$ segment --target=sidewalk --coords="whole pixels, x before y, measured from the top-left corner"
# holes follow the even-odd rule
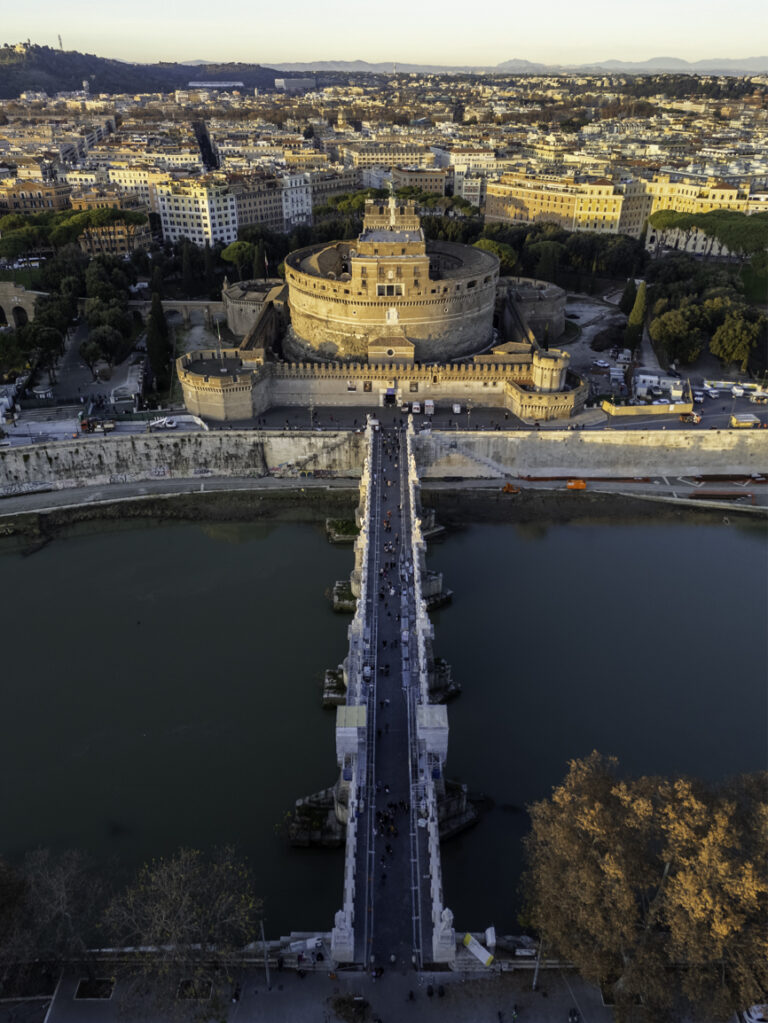
[[[215,1016],[230,1023],[329,1023],[340,1018],[333,1009],[333,1000],[340,996],[362,997],[371,1007],[366,1019],[389,1023],[433,1021],[444,1023],[498,1023],[500,1011],[502,1022],[511,1023],[516,1004],[520,1023],[565,1023],[570,1007],[578,1008],[583,1023],[612,1023],[613,1012],[602,1004],[599,991],[572,974],[556,969],[540,972],[538,992],[531,992],[532,970],[524,969],[485,978],[467,978],[454,973],[387,972],[376,982],[365,972],[340,973],[332,980],[327,973],[307,974],[303,979],[291,972],[271,972],[271,990],[268,986],[263,972],[250,971],[239,978],[240,998],[224,1013]],[[120,1004],[119,985],[111,1000],[75,1001],[74,995],[80,975],[72,973],[63,978],[45,1023],[132,1023],[141,1019],[148,1023],[161,1023],[161,1018],[142,1007],[130,1010]]]

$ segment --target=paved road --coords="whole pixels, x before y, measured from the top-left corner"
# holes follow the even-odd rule
[[[357,491],[359,481],[345,478],[321,480],[265,477],[261,478],[208,477],[203,479],[179,479],[149,480],[138,483],[112,484],[107,487],[76,488],[0,498],[0,516],[116,501],[197,493],[247,491],[268,491],[283,490],[301,493],[313,490],[337,489]],[[693,481],[680,478],[659,477],[648,481],[602,481],[588,484],[588,491],[610,494],[624,494],[641,498],[646,497],[686,498],[697,489]],[[498,479],[468,479],[460,483],[425,479],[422,487],[432,490],[481,490],[499,492],[502,482]],[[559,493],[571,500],[578,500],[580,495],[567,493],[565,481],[541,481],[517,480],[517,484],[525,489]],[[724,489],[743,490],[753,493],[756,507],[768,508],[768,484],[756,482],[740,486],[722,484]]]
[[[415,687],[419,680],[407,670],[417,654],[412,647],[412,630],[404,631],[405,622],[414,622],[413,569],[410,550],[410,509],[405,477],[405,438],[401,430],[391,429],[374,435],[371,495],[371,539],[368,564],[369,592],[365,594],[375,656],[373,665],[374,681],[369,694],[369,725],[373,761],[362,840],[358,846],[357,885],[356,957],[359,962],[403,966],[431,958],[431,920],[425,831],[416,826],[416,807],[412,805],[411,737],[415,728]]]

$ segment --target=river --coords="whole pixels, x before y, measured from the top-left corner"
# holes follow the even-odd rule
[[[320,707],[321,673],[345,656],[347,619],[332,614],[324,591],[351,570],[351,550],[328,545],[319,526],[292,524],[141,524],[119,529],[79,531],[27,557],[7,552],[0,556],[4,601],[3,740],[0,746],[0,853],[13,858],[35,845],[84,848],[119,878],[152,856],[166,855],[178,847],[235,843],[250,859],[265,897],[267,933],[329,928],[341,902],[342,852],[289,849],[280,833],[280,821],[295,799],[335,781],[334,716]],[[685,772],[711,777],[766,767],[766,530],[758,526],[647,523],[641,525],[471,526],[429,549],[428,566],[442,570],[455,602],[435,615],[435,652],[451,662],[465,692],[450,706],[449,774],[490,795],[495,804],[475,829],[444,847],[444,893],[459,926],[514,931],[526,803],[545,796],[564,774],[567,760],[595,749],[616,755],[627,773]]]

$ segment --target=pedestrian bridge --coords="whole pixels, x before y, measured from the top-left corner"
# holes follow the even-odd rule
[[[411,420],[406,429],[367,427],[367,453],[362,473],[352,588],[357,598],[357,609],[349,629],[346,705],[337,708],[336,749],[340,772],[336,807],[347,823],[342,908],[336,913],[331,952],[336,962],[372,965],[454,963],[455,939],[452,912],[444,906],[439,839],[438,800],[443,793],[448,734],[446,707],[429,703],[428,666],[433,632],[424,597],[426,545],[422,534],[418,477],[413,449],[414,433]]]

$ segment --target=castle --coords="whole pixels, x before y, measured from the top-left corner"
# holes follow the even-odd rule
[[[526,279],[499,278],[497,258],[473,246],[426,241],[413,203],[398,203],[392,197],[387,204],[367,200],[363,230],[356,241],[316,245],[293,252],[285,259],[285,280],[225,285],[222,300],[231,331],[244,337],[238,348],[189,352],[176,361],[188,411],[214,421],[248,421],[273,406],[310,407],[314,405],[371,406],[426,400],[502,408],[527,421],[569,418],[584,407],[589,386],[569,369],[569,354],[546,346],[563,332],[565,293],[556,286]]]
[[[490,345],[499,266],[496,256],[473,247],[446,242],[426,242],[413,202],[398,204],[393,196],[387,204],[366,201],[363,230],[356,241],[311,246],[291,253],[284,262],[292,323],[284,350],[291,358],[370,360],[390,348],[397,348],[399,361],[405,355],[418,362],[445,361],[479,351]]]

